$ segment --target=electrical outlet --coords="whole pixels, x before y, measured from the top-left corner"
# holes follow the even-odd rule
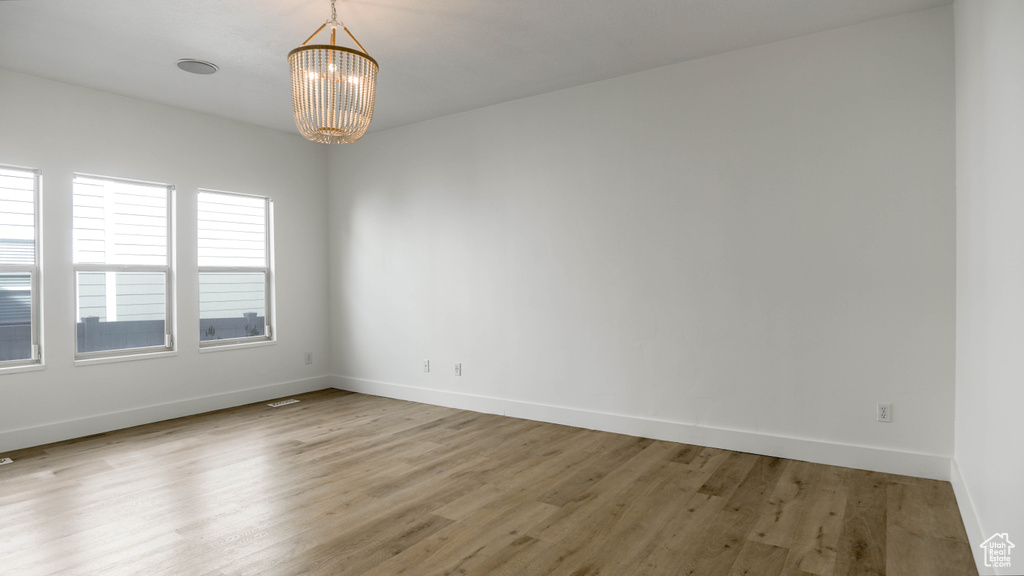
[[[13,460],[10,458],[5,458],[0,458],[0,465],[4,465],[13,463]]]
[[[312,352],[306,352],[305,355],[305,365],[309,365],[313,364],[313,359]]]
[[[879,403],[877,406],[876,415],[877,422],[892,423],[892,405]]]
[[[424,358],[423,363],[423,372],[429,372],[429,360]]]
[[[461,376],[462,367],[461,369],[461,363],[455,363],[455,375],[457,376]]]

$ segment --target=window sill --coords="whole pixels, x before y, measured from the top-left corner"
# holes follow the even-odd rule
[[[45,365],[41,363],[34,364],[27,364],[4,367],[0,367],[0,376],[8,374],[20,373],[25,372],[40,371],[45,369]]]
[[[262,341],[228,343],[222,344],[213,344],[201,345],[199,349],[200,353],[216,352],[242,349],[269,346],[276,345],[276,340],[260,340]]]
[[[114,356],[107,356],[91,358],[81,358],[75,360],[75,366],[86,366],[102,364],[135,361],[177,356],[178,352],[172,349],[167,351],[131,354],[125,354]]]

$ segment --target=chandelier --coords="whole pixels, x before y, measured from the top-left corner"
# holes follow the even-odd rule
[[[308,139],[317,142],[331,144],[356,142],[365,132],[372,119],[378,65],[346,27],[337,20],[335,0],[331,0],[332,16],[299,47],[291,51],[288,56],[291,71],[293,104],[296,123],[301,134]],[[355,43],[359,50],[347,48],[335,45],[336,31],[340,27]],[[308,44],[329,25],[331,29],[330,44]]]

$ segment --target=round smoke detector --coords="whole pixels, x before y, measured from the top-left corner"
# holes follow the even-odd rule
[[[207,75],[212,74],[218,71],[218,66],[210,62],[194,59],[187,58],[178,60],[177,66],[184,71],[195,74]]]

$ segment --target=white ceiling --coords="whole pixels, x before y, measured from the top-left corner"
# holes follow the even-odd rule
[[[338,0],[338,15],[380,65],[377,100],[371,132],[710,55],[950,3],[946,0],[517,0]],[[331,15],[328,0],[0,0],[0,68],[293,132],[288,55]],[[188,74],[175,67],[180,58],[195,58],[215,62],[221,70],[210,77]]]

